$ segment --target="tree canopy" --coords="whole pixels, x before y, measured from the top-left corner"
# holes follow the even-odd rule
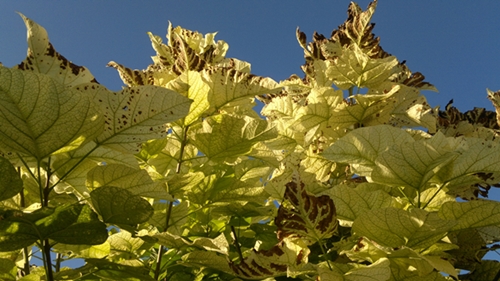
[[[215,33],[202,34],[169,24],[165,44],[160,36],[148,33],[155,53],[152,64],[142,70],[132,69],[112,60],[107,66],[115,68],[126,86],[115,93],[98,82],[86,67],[74,64],[56,51],[43,27],[21,14],[28,31],[28,56],[11,69],[0,65],[0,274],[2,280],[244,280],[500,280],[500,263],[482,258],[489,251],[497,249],[500,236],[500,202],[487,199],[489,189],[498,187],[500,168],[499,120],[500,92],[486,91],[497,113],[478,108],[462,113],[451,102],[442,108],[428,104],[422,90],[437,90],[420,72],[412,72],[406,64],[383,50],[370,22],[378,2],[374,1],[364,10],[354,3],[349,6],[347,20],[328,37],[314,32],[311,40],[298,28],[295,35],[304,52],[303,73],[279,82],[252,73],[250,63],[226,56],[229,44],[215,38]],[[64,266],[76,258],[85,260],[80,267]],[[31,266],[36,255],[43,260],[43,266]]]

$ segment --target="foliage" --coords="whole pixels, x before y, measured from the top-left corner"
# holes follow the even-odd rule
[[[412,73],[409,68],[381,48],[370,21],[376,7],[376,0],[365,11],[351,2],[347,20],[328,38],[315,32],[311,43],[298,28],[295,35],[304,51],[303,79],[295,75],[282,82],[251,74],[250,63],[225,56],[229,44],[214,40],[215,33],[205,35],[169,25],[165,44],[159,36],[149,34],[156,55],[147,70],[133,70],[112,61],[126,87],[115,93],[98,83],[87,68],[73,64],[54,49],[44,28],[22,15],[28,30],[28,58],[13,68],[0,66],[0,274],[1,280],[297,280],[499,280],[500,263],[481,260],[500,238],[500,202],[484,199],[500,174],[499,124],[496,113],[477,108],[462,114],[449,103],[444,110],[429,105],[420,91],[436,89],[418,72]],[[498,113],[500,109],[500,92],[487,92]],[[81,267],[61,267],[61,261],[84,259]],[[44,266],[30,266],[37,250],[41,252]],[[253,108],[262,102],[261,116]]]

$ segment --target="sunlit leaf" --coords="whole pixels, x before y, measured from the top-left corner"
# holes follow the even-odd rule
[[[98,83],[88,69],[82,66],[76,65],[57,52],[49,41],[47,32],[44,28],[22,14],[19,13],[25,23],[27,30],[28,52],[27,58],[22,63],[17,66],[18,69],[31,71],[46,74],[58,82],[66,86],[73,86],[91,82]]]
[[[500,202],[485,200],[476,200],[478,201],[462,202],[448,202],[442,205],[441,209],[439,211],[439,216],[444,219],[457,221],[457,223],[453,228],[453,230],[458,230],[471,228],[475,228],[498,225],[500,222]]]
[[[186,116],[188,113],[191,102],[188,98],[170,90],[153,86],[137,86],[139,87],[125,88],[119,92],[101,91],[95,98],[97,102],[103,110],[105,122],[104,131],[97,139],[97,143],[128,153],[134,153],[139,152],[140,144],[150,139],[155,139],[164,137],[167,133],[166,124]]]
[[[104,186],[94,190],[90,194],[93,206],[103,218],[104,222],[121,225],[135,225],[146,221],[153,215],[153,207],[145,200],[138,195],[135,195],[126,189],[112,186]]]
[[[0,121],[2,125],[0,129],[0,146],[2,150],[19,152],[26,155],[31,155],[38,159],[42,159],[56,152],[61,152],[74,149],[91,140],[101,132],[104,122],[99,110],[95,105],[91,98],[74,89],[67,88],[45,75],[36,73],[4,68],[0,69]]]
[[[413,141],[412,137],[407,133],[401,129],[386,125],[380,125],[382,126],[377,126],[362,128],[355,130],[338,140],[330,147],[324,151],[323,156],[328,159],[333,161],[354,164],[359,164],[371,166],[375,166],[375,161],[379,154],[385,151],[395,144],[399,144]]]
[[[367,237],[382,245],[393,247],[397,247],[406,246],[414,248],[426,248],[443,238],[449,230],[450,230],[456,225],[456,221],[444,220],[438,217],[436,213],[430,213],[420,209],[412,209],[409,211],[390,207],[388,208],[378,209],[369,211],[355,220],[353,224],[353,231],[358,235]]]
[[[154,182],[145,170],[136,169],[120,164],[108,164],[104,166],[97,166],[89,171],[87,175],[87,185],[91,191],[102,186],[115,186],[123,188],[135,195],[160,199],[170,200],[173,198],[167,193],[165,184],[160,182]]]
[[[343,89],[347,89],[353,87],[375,87],[390,77],[394,72],[394,68],[398,63],[397,59],[392,56],[376,59],[371,58],[360,49],[359,46],[353,45],[349,48],[343,48],[342,54],[336,58],[327,71],[328,78],[332,79],[337,87]]]
[[[245,104],[249,105],[248,99],[265,93],[276,92],[280,90],[277,83],[273,80],[266,77],[262,77],[243,72],[241,72],[231,69],[217,68],[202,72],[202,77],[210,87],[210,91],[208,94],[208,100],[210,104],[210,113],[214,113],[220,111],[223,107],[233,105],[237,102],[243,105]]]
[[[269,126],[267,122],[247,117],[242,118],[228,115],[217,115],[204,120],[202,129],[195,134],[193,144],[197,146],[201,152],[213,161],[222,161],[228,158],[233,158],[249,152],[254,144],[270,139],[274,138],[276,135],[275,129]]]
[[[324,192],[330,196],[335,204],[338,219],[352,222],[358,217],[366,213],[367,211],[389,207],[396,207],[397,205],[395,200],[387,193],[381,190],[373,191],[362,190],[350,187],[346,185],[338,185]]]
[[[159,244],[163,245],[169,248],[173,248],[180,249],[187,247],[195,247],[204,250],[210,251],[217,252],[221,254],[228,255],[229,245],[226,238],[224,234],[222,233],[217,237],[213,239],[209,238],[202,237],[194,239],[192,242],[185,239],[179,236],[172,234],[168,232],[164,232],[152,236],[157,239]]]

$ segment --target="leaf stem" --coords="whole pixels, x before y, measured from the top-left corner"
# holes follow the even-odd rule
[[[99,147],[99,144],[97,142],[94,148],[93,148],[78,160],[76,164],[72,167],[51,186],[50,189],[51,190],[73,171],[73,170],[77,168],[80,163],[84,160]]]
[[[44,239],[46,240],[42,241],[43,245],[42,251],[43,253],[44,263],[46,275],[48,281],[54,281],[52,268],[51,253],[51,246],[49,240],[50,239]]]
[[[28,247],[24,247],[23,250],[23,261],[24,259],[23,269],[24,275],[28,275],[30,274],[30,270],[29,255]],[[20,194],[19,192],[20,198],[20,205],[24,210],[25,206],[24,189],[24,186],[21,190]],[[21,167],[18,167],[17,170],[18,173],[21,178]]]
[[[333,271],[332,267],[331,266],[327,257],[327,255],[322,243],[318,243],[323,254],[324,258],[324,259],[326,262],[330,270]]]
[[[231,225],[231,230],[233,234],[234,238],[234,244],[236,248],[240,261],[241,262],[243,262],[244,259],[241,251],[240,244],[239,244],[237,235],[235,229],[233,225]]]
[[[157,255],[156,265],[155,269],[154,278],[156,280],[158,280],[160,272],[161,266],[162,257],[164,253],[165,249],[166,248],[162,245],[160,245]],[[166,226],[164,230],[166,232],[169,226],[169,223],[171,215],[171,213],[173,205],[173,200],[169,202],[169,205],[166,218]]]

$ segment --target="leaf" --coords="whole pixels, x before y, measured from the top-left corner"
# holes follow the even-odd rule
[[[10,198],[22,191],[23,187],[23,182],[21,179],[19,174],[11,163],[6,159],[0,156],[0,201]]]
[[[185,97],[173,91],[163,88],[149,85],[122,89],[120,92],[100,91],[95,98],[103,110],[106,125],[103,132],[97,139],[98,143],[123,152],[130,153],[135,153],[139,152],[140,144],[148,140],[162,138],[167,134],[166,123],[172,122],[184,117],[188,114],[190,105],[192,101]]]
[[[284,197],[284,201],[279,208],[278,213],[275,219],[275,224],[278,228],[277,234],[280,241],[286,237],[299,237],[304,238],[311,244],[331,237],[337,229],[338,223],[336,217],[336,210],[332,199],[328,195],[323,195],[318,197],[309,194],[305,189],[305,183],[292,181],[286,184],[286,188]]]
[[[152,236],[157,239],[158,239],[158,243],[165,246],[169,248],[181,249],[187,247],[195,247],[201,250],[216,252],[221,254],[228,255],[229,245],[226,238],[224,234],[222,233],[214,239],[202,237],[195,239],[191,242],[179,236],[167,232],[163,232]]]
[[[396,207],[397,205],[392,196],[381,190],[374,191],[362,190],[344,185],[338,185],[324,192],[326,194],[335,202],[337,213],[337,219],[353,222],[352,221],[361,216],[370,210],[374,210],[389,207]]]
[[[161,231],[167,231],[174,235],[181,235],[184,229],[183,227],[187,220],[189,215],[189,204],[187,200],[185,200],[180,203],[173,206],[171,211],[168,229],[166,229],[166,221],[167,213],[169,208],[167,203],[162,203],[158,202],[153,205],[154,213],[149,220],[148,223],[156,227]]]
[[[449,178],[450,182],[450,187],[454,185],[459,186],[463,185],[466,183],[483,182],[473,175],[479,173],[500,173],[500,147],[497,142],[483,140],[475,138],[467,138],[467,142],[465,145],[465,151],[459,151],[461,155],[456,158],[452,173]],[[473,176],[472,182],[468,182],[471,180],[471,176]]]
[[[51,77],[57,82],[69,87],[91,82],[98,83],[88,69],[82,66],[76,65],[69,61],[63,56],[57,52],[49,41],[47,32],[44,28],[22,14],[19,13],[25,23],[27,28],[28,52],[28,57],[16,68],[23,70],[29,70],[34,72],[46,74]]]
[[[282,90],[275,81],[266,77],[262,77],[239,71],[232,69],[216,68],[214,69],[210,69],[202,72],[202,77],[210,87],[210,91],[208,94],[208,99],[210,106],[208,113],[212,114],[218,112],[223,108],[227,106],[233,106],[237,103],[242,105],[249,104],[248,99],[266,93],[276,92]]]
[[[445,220],[438,217],[436,213],[429,213],[420,209],[411,209],[407,211],[400,209],[389,207],[387,208],[372,210],[359,217],[354,221],[352,229],[354,233],[360,236],[365,236],[384,246],[395,247],[407,246],[416,249],[423,249],[432,245],[441,239],[456,225],[456,221]]]
[[[324,157],[332,161],[344,163],[366,165],[370,167],[375,167],[375,161],[379,154],[387,150],[393,145],[413,141],[413,139],[408,133],[401,129],[386,125],[380,125],[378,126],[360,128],[349,133],[345,136],[341,138],[323,152]]]
[[[98,245],[73,245],[58,243],[52,246],[52,248],[55,252],[63,254],[72,258],[92,258],[101,259],[107,257],[110,253],[110,243],[106,242]]]
[[[471,272],[467,274],[459,275],[460,280],[494,280],[499,277],[500,268],[500,264],[498,261],[494,260],[484,260],[471,271]]]
[[[187,97],[193,100],[188,115],[184,119],[184,125],[187,126],[199,120],[204,113],[209,109],[210,103],[208,98],[208,94],[210,89],[206,83],[203,80],[199,72],[192,71],[188,71],[181,74],[177,80],[182,83],[189,85]]]
[[[116,262],[120,264],[133,266],[137,267],[141,267],[143,265],[138,260],[143,250],[146,243],[143,239],[137,237],[133,237],[131,233],[122,229],[121,231],[110,236],[107,241],[109,244],[110,249],[108,259]]]
[[[17,269],[16,264],[12,261],[8,259],[0,258],[0,280],[10,281],[11,279],[12,281],[16,280],[17,273]]]
[[[232,159],[250,152],[254,144],[276,137],[276,131],[273,127],[269,127],[267,121],[255,119],[248,117],[239,117],[223,114],[206,118],[203,122],[203,126],[199,131],[195,133],[193,143],[198,149],[212,161],[222,161]]]
[[[230,266],[229,268],[227,257],[219,255],[215,252],[209,251],[199,251],[195,250],[195,251],[189,253],[182,256],[183,263],[181,264],[188,266],[192,266],[200,268],[202,267],[206,267],[219,270],[223,272],[230,273],[231,271]]]
[[[268,277],[286,275],[290,268],[298,268],[308,263],[308,256],[310,252],[306,246],[298,241],[293,241],[288,238],[286,238],[268,250],[252,251],[249,256],[238,264],[231,262],[229,264],[230,268],[236,275],[246,279],[262,279]]]
[[[129,191],[122,188],[111,186],[104,186],[94,190],[90,194],[93,206],[102,217],[104,222],[119,225],[134,225],[142,223],[148,220],[153,214],[153,208],[149,203],[149,202],[143,199],[138,195],[134,195]]]
[[[443,219],[454,221],[457,223],[452,230],[459,230],[473,228],[479,228],[489,226],[494,226],[500,224],[500,202],[485,200],[474,200],[476,201],[464,202],[448,202],[444,203],[439,211],[439,216]]]
[[[144,170],[132,168],[121,164],[108,164],[104,166],[97,166],[89,171],[87,175],[87,187],[91,190],[104,186],[116,186],[128,190],[133,195],[160,199],[171,200],[172,196],[167,193],[165,184],[160,182],[154,182],[146,171]]]
[[[50,155],[74,149],[89,141],[102,132],[103,119],[98,109],[89,97],[74,89],[67,88],[45,75],[0,67],[0,124],[0,147],[5,150],[33,156],[38,159],[42,159]]]
[[[353,281],[372,281],[389,280],[391,274],[389,266],[390,264],[389,260],[385,258],[382,258],[368,266],[362,265],[345,264],[333,263],[332,270],[324,266],[318,267],[319,280],[324,281],[334,281],[338,280]]]
[[[373,181],[390,185],[399,186],[407,186],[415,189],[421,191],[433,177],[441,173],[450,174],[450,165],[460,155],[451,150],[453,141],[446,138],[440,133],[427,140],[422,140],[395,145],[380,155],[376,161],[376,166],[371,174]]]
[[[354,86],[358,88],[364,87],[371,88],[375,87],[387,80],[395,72],[395,68],[398,64],[397,60],[394,56],[390,56],[383,58],[372,58],[365,54],[357,45],[353,45],[347,48],[343,48],[342,54],[335,59],[326,72],[328,78],[334,81],[335,85],[341,89],[348,89]]]
[[[3,214],[3,218],[0,222],[0,251],[10,251],[29,246],[38,240],[51,239],[61,243],[70,244],[82,244],[93,245],[103,243],[107,237],[106,225],[99,221],[95,213],[91,210],[89,206],[80,204],[67,204],[54,208],[43,208],[31,213],[25,213],[18,211],[9,211]]]

